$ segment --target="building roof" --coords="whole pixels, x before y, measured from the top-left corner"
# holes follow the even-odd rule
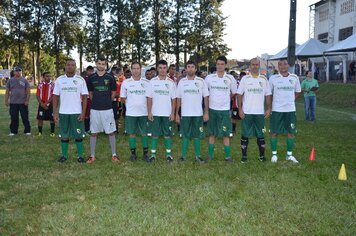
[[[323,56],[323,52],[328,48],[327,44],[323,43],[316,39],[312,38],[311,38],[297,48],[295,53],[297,58],[305,58],[318,57]]]
[[[325,51],[325,53],[332,52],[343,52],[352,51],[356,51],[356,34],[354,34],[344,40],[337,43],[333,46],[329,48],[329,49]]]

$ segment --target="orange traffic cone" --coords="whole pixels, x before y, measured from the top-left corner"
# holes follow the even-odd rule
[[[309,157],[309,161],[315,161],[315,150],[314,146],[313,146],[310,153]]]
[[[346,181],[347,180],[346,169],[344,164],[342,164],[342,165],[339,172],[338,179],[344,181]]]

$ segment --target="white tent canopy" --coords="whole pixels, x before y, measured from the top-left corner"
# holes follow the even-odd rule
[[[303,58],[301,57],[308,58],[315,57],[319,57],[323,56],[324,51],[328,48],[327,44],[325,44],[316,39],[312,38],[311,38],[298,47],[296,49],[296,53],[295,53],[297,58]]]
[[[343,52],[352,51],[356,51],[356,34],[354,34],[352,35],[346,39],[337,43],[333,46],[327,50],[323,51],[326,53],[331,52]]]

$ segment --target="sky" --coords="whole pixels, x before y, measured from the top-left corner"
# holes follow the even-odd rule
[[[289,17],[290,5],[290,0],[224,0],[222,7],[223,16],[228,17],[226,20],[226,26],[224,40],[228,47],[232,49],[227,55],[229,59],[249,59],[260,55],[266,53],[273,55],[277,53],[288,46]],[[297,0],[296,35],[296,43],[301,44],[309,39],[309,5],[316,3],[319,0]]]

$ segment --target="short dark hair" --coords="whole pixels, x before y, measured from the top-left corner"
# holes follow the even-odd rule
[[[50,74],[50,72],[48,71],[46,71],[42,73],[42,77],[44,77],[48,74]]]
[[[196,63],[192,60],[188,60],[185,64],[185,68],[187,68],[187,65],[194,65],[197,69],[197,67]]]
[[[150,70],[152,71],[156,71],[156,68],[155,67],[151,67]]]
[[[224,63],[227,64],[227,58],[223,55],[222,55],[218,57],[217,56],[216,63],[218,60],[226,62]]]
[[[90,70],[94,70],[94,67],[90,65],[86,67],[86,71]]]
[[[157,64],[160,65],[167,65],[168,67],[168,64],[166,60],[160,59],[162,60],[159,60]]]
[[[176,66],[175,64],[170,64],[169,69],[173,67],[177,67]]]
[[[99,60],[102,61],[106,61],[106,58],[103,56],[98,56],[96,60],[97,63]]]
[[[140,68],[142,68],[141,64],[137,61],[135,61],[131,63],[131,68],[132,70],[132,66],[136,64],[139,65]]]
[[[240,71],[240,76],[245,76],[246,74],[246,72],[242,71],[241,73]]]

